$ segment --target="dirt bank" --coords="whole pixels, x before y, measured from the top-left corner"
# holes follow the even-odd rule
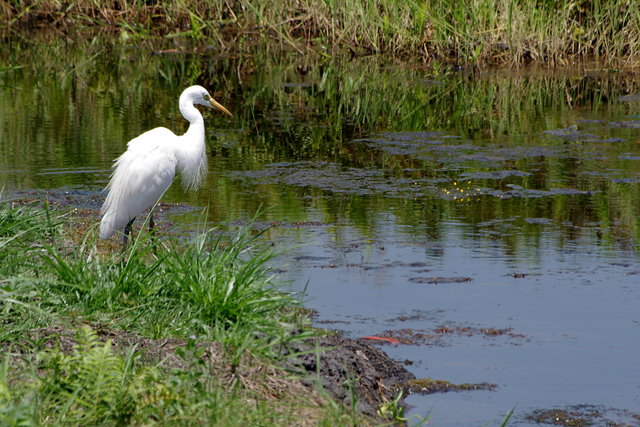
[[[373,418],[379,418],[378,407],[397,398],[402,383],[415,380],[415,376],[405,369],[403,365],[390,358],[382,351],[365,343],[338,335],[327,335],[294,341],[284,349],[284,363],[279,367],[270,365],[250,354],[245,354],[238,368],[233,366],[223,345],[216,342],[201,342],[196,345],[204,350],[199,357],[206,359],[207,364],[215,370],[221,382],[229,382],[239,378],[242,384],[253,389],[264,389],[265,399],[284,394],[292,394],[313,399],[321,404],[322,399],[317,398],[318,392],[325,391],[332,398],[350,407],[354,398],[359,412]],[[115,350],[124,353],[134,346],[140,353],[142,363],[160,364],[163,369],[189,370],[193,362],[180,355],[188,343],[182,339],[147,339],[126,331],[96,330],[101,342],[110,340]],[[52,327],[32,331],[28,340],[43,340],[45,348],[58,348],[65,353],[71,353],[77,344],[75,330],[58,327]],[[291,379],[290,371],[296,372],[298,379]],[[259,370],[263,375],[255,375]]]
[[[316,337],[294,344],[290,351],[305,353],[290,360],[293,366],[300,368],[309,374],[308,379],[304,380],[307,385],[313,386],[319,382],[333,398],[350,405],[353,391],[356,398],[356,409],[370,416],[377,416],[377,410],[382,404],[392,401],[398,394],[398,385],[415,379],[414,375],[405,369],[403,365],[387,356],[383,351],[365,343],[338,335]]]

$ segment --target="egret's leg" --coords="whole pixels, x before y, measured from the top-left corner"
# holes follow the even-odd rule
[[[149,226],[149,230],[152,235],[154,234],[155,226],[153,215],[153,209],[150,213]]]
[[[135,216],[134,218],[130,220],[128,224],[125,226],[123,240],[123,251],[125,250],[128,242],[128,238],[131,233],[132,229],[132,226],[135,219]]]
[[[151,240],[151,242],[153,246],[153,251],[156,256],[158,255],[157,250],[157,242],[155,232],[155,225],[153,217],[153,208],[150,213],[149,224],[149,229]]]

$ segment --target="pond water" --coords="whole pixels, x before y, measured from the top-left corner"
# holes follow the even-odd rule
[[[215,97],[235,114],[231,119],[210,111],[205,113],[210,171],[204,190],[187,195],[174,185],[163,200],[197,208],[171,213],[164,218],[188,228],[207,206],[209,223],[250,219],[262,208],[260,221],[273,226],[266,233],[277,249],[290,248],[278,261],[284,285],[305,293],[306,305],[317,311],[316,326],[342,330],[350,337],[377,336],[399,339],[399,345],[379,343],[391,357],[404,361],[415,375],[459,383],[492,383],[496,389],[409,396],[410,414],[429,415],[432,426],[497,425],[511,408],[516,410],[509,425],[535,425],[534,411],[553,409],[589,413],[596,426],[614,420],[638,426],[640,402],[640,257],[640,81],[636,74],[584,66],[567,73],[535,71],[475,73],[380,62],[380,58],[317,58],[260,50],[249,56],[155,52],[146,46],[113,46],[93,37],[72,40],[46,37],[37,40],[5,39],[0,54],[0,187],[9,192],[53,189],[79,206],[98,209],[111,164],[131,138],[157,125],[184,132],[186,124],[177,111],[177,97],[183,88],[196,82],[212,89]]]

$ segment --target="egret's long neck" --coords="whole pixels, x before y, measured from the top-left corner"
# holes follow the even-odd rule
[[[183,116],[190,124],[188,129],[184,136],[190,136],[189,140],[195,142],[204,144],[204,122],[203,117],[199,110],[194,106],[192,102],[181,97],[179,104],[180,111]]]
[[[181,175],[183,187],[188,190],[191,189],[195,190],[200,186],[207,172],[207,160],[205,146],[205,136],[204,119],[199,111],[190,100],[186,100],[181,97],[179,104],[180,111],[184,118],[189,121],[190,125],[186,133],[180,137],[180,144],[176,148],[177,168]]]

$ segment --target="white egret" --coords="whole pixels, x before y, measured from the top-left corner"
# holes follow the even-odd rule
[[[159,127],[146,132],[128,142],[127,149],[114,163],[112,177],[106,188],[109,192],[101,209],[102,218],[100,226],[100,237],[107,240],[117,231],[124,233],[123,242],[125,246],[135,217],[146,210],[153,207],[171,184],[177,172],[181,174],[183,190],[197,190],[207,174],[207,160],[205,146],[205,130],[203,117],[194,104],[198,104],[217,109],[229,116],[233,116],[227,109],[211,97],[207,90],[201,86],[191,86],[183,91],[179,99],[179,109],[182,115],[190,124],[186,134],[179,136],[166,128]],[[153,212],[151,212],[150,228],[153,228]]]

